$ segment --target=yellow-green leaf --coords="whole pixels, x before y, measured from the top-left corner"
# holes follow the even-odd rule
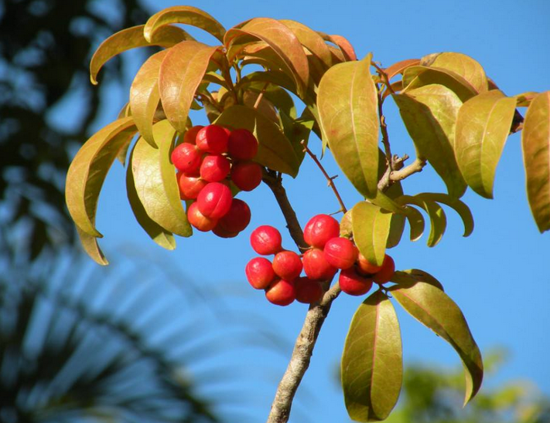
[[[77,226],[76,228],[82,246],[86,253],[97,263],[101,265],[105,266],[109,264],[99,246],[97,240],[98,238],[83,231]]]
[[[143,34],[144,25],[139,25],[119,31],[103,41],[95,52],[90,63],[90,79],[93,85],[97,85],[97,74],[105,63],[113,57],[125,51],[135,48],[149,46],[159,46],[167,48],[172,46],[184,40],[192,40],[193,38],[183,30],[177,27],[169,26],[164,27],[156,33],[154,38],[150,41],[146,40]]]
[[[477,94],[475,88],[465,79],[458,74],[450,70],[446,69],[430,68],[423,66],[410,66],[404,72],[402,82],[404,92],[410,90],[433,84],[443,85],[455,93],[463,103]]]
[[[149,217],[155,222],[166,230],[175,234],[186,237],[191,235],[192,231],[180,199],[174,166],[170,162],[170,150],[175,137],[175,129],[164,119],[153,126],[154,137],[159,145],[158,149],[152,148],[142,137],[137,141],[132,154],[132,169],[135,186],[139,199]]]
[[[473,398],[480,388],[483,377],[483,365],[480,351],[469,329],[467,322],[458,306],[438,287],[426,282],[415,280],[408,283],[403,281],[389,290],[394,298],[401,304],[406,311],[449,343],[456,351],[462,360],[465,370],[466,383],[465,396],[465,404]]]
[[[306,48],[324,64],[328,68],[332,66],[332,57],[330,51],[323,38],[318,33],[302,23],[292,20],[281,20],[279,21],[289,28],[296,36],[302,45]]]
[[[178,132],[184,132],[186,128],[188,115],[197,89],[201,83],[212,57],[219,47],[211,47],[195,41],[183,41],[169,50],[161,64],[159,76],[159,90],[163,108],[168,119]]]
[[[507,138],[509,134],[516,107],[516,99],[505,97],[503,93],[497,90],[492,90],[472,98],[463,104],[459,111],[455,131],[455,140],[454,144],[457,163],[466,182],[475,192],[484,197],[493,198],[493,187],[496,170]]]
[[[434,201],[444,204],[454,209],[458,213],[462,220],[464,225],[464,232],[463,237],[468,237],[473,231],[474,227],[474,223],[473,216],[468,206],[460,200],[447,195],[442,193],[421,193],[414,196],[419,199]]]
[[[161,10],[149,18],[144,28],[144,35],[147,40],[151,39],[167,25],[174,23],[191,25],[204,30],[211,34],[222,42],[225,34],[225,29],[217,20],[207,13],[197,8],[189,6],[175,6]]]
[[[169,50],[165,50],[151,56],[141,67],[133,81],[130,90],[130,105],[135,123],[142,137],[152,146],[156,148],[157,146],[153,137],[152,127],[153,123],[153,119],[159,103],[160,97],[158,86],[160,66],[164,58]]]
[[[428,273],[422,270],[418,269],[409,269],[402,271],[396,271],[392,277],[391,281],[399,284],[404,284],[408,285],[413,284],[416,282],[422,282],[430,284],[435,287],[443,291],[444,291],[443,285],[434,277]]]
[[[377,91],[370,73],[371,54],[362,60],[338,64],[329,69],[322,78],[318,91],[317,101],[319,116],[319,121],[323,135],[323,142],[328,144],[336,161],[346,176],[360,193],[369,198],[375,197],[377,192],[379,155],[378,150],[379,128]]]
[[[532,100],[525,117],[522,138],[523,160],[526,173],[527,194],[531,211],[540,232],[550,230],[550,90],[540,94]]]
[[[421,59],[421,64],[425,66],[448,69],[458,74],[468,81],[475,89],[479,94],[488,91],[488,82],[487,77],[483,68],[476,60],[462,53],[448,52],[443,53],[433,54],[426,56]]]
[[[354,316],[345,342],[341,365],[341,374],[345,403],[350,418],[355,421],[362,422],[381,421],[387,417],[397,402],[401,388],[403,372],[402,367],[402,352],[401,337],[398,320],[393,307],[387,296],[382,291],[377,291],[364,301],[359,307]]]
[[[459,170],[453,150],[455,126],[459,108],[463,104],[454,92],[442,85],[428,85],[400,94],[392,95],[399,108],[402,118],[415,145],[418,157],[426,158],[445,183],[450,195],[458,198],[462,196],[466,189],[466,184]]]
[[[375,265],[381,266],[385,256],[385,252],[390,228],[390,224],[393,214],[388,212],[384,212],[376,205],[361,201],[352,208],[351,218],[352,224],[354,241],[362,255],[370,262]]]
[[[296,177],[298,173],[300,162],[295,152],[291,143],[284,135],[279,126],[262,115],[252,108],[244,106],[236,105],[225,110],[215,122],[217,124],[234,128],[245,128],[252,132],[256,137],[259,143],[259,149],[257,155],[254,160],[262,165],[274,170]]]
[[[95,134],[83,145],[74,158],[68,170],[65,190],[67,207],[72,218],[77,226],[84,232],[95,237],[102,237],[95,227],[95,217],[99,194],[107,173],[120,150],[129,143],[136,132],[136,128],[131,116],[113,122],[100,130]]]
[[[426,244],[430,247],[434,246],[441,240],[446,228],[446,216],[442,208],[434,201],[426,197],[412,196],[404,195],[395,201],[401,204],[413,204],[421,208],[426,211],[430,219],[431,225],[430,233]]]
[[[424,231],[425,223],[424,219],[421,213],[413,207],[407,206],[404,202],[400,202],[398,198],[393,199],[378,190],[376,197],[370,201],[380,207],[397,215],[397,214],[404,215],[408,220],[410,228],[410,237],[411,241],[417,241],[422,235]],[[391,242],[395,243],[399,241],[401,234],[397,235],[394,235],[397,239]],[[403,223],[397,221],[396,224],[399,225],[395,230],[399,230]]]

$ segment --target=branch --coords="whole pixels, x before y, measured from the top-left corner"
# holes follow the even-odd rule
[[[403,163],[410,157],[405,154],[402,158],[395,155],[391,158],[392,165],[387,167],[386,171],[378,183],[378,189],[382,192],[386,191],[394,182],[403,180],[415,173],[421,172],[426,165],[426,159],[422,158],[416,158],[414,162],[404,168]]]

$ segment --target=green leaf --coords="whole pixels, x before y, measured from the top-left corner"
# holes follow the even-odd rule
[[[97,241],[97,237],[91,235],[81,230],[77,225],[76,229],[82,246],[86,253],[97,263],[101,265],[105,266],[109,264],[99,246]]]
[[[95,52],[90,63],[90,79],[93,85],[97,85],[97,74],[105,63],[113,57],[125,51],[135,48],[149,46],[159,46],[167,48],[172,46],[184,40],[192,40],[193,38],[183,30],[177,27],[169,26],[164,27],[156,33],[154,38],[150,41],[145,40],[143,33],[144,25],[139,25],[119,31],[103,41]]]
[[[385,256],[385,252],[390,228],[390,224],[393,214],[388,212],[384,212],[376,205],[362,201],[353,206],[351,215],[354,241],[362,255],[371,263],[378,266],[381,266]]]
[[[421,59],[421,64],[425,66],[448,69],[460,75],[470,83],[479,94],[488,91],[488,81],[484,70],[478,62],[472,58],[462,53],[445,52],[443,53],[433,54],[426,56]]]
[[[434,84],[443,85],[455,93],[462,102],[464,102],[477,95],[475,88],[470,83],[455,72],[445,69],[428,68],[423,66],[411,66],[405,70],[402,79],[404,91],[406,91]]]
[[[398,106],[403,120],[416,148],[418,157],[426,158],[445,183],[450,195],[458,198],[462,196],[466,189],[466,184],[461,174],[456,161],[453,149],[454,139],[454,132],[458,111],[462,104],[460,100],[454,92],[441,85],[430,85],[408,91],[406,94],[392,95]]]
[[[166,119],[157,123],[153,127],[154,136],[159,144],[159,149],[152,148],[143,138],[138,139],[132,154],[132,169],[135,188],[140,201],[150,219],[151,219],[167,231],[187,238],[193,233],[180,199],[174,166],[170,162],[170,152],[175,136],[175,130]]]
[[[319,116],[319,122],[323,135],[323,143],[327,142],[336,161],[346,176],[360,193],[365,196],[371,198],[376,196],[378,179],[378,150],[379,128],[377,91],[370,73],[371,54],[364,59],[356,62],[342,63],[334,66],[327,71],[321,81],[318,91],[317,101]]]
[[[421,208],[427,212],[431,223],[431,228],[427,243],[428,247],[433,247],[441,240],[446,228],[446,216],[442,208],[436,202],[425,197],[411,196],[405,195],[396,200],[401,204],[413,204]]]
[[[473,216],[468,206],[464,203],[458,199],[454,198],[442,193],[422,193],[415,195],[416,198],[424,200],[424,199],[438,202],[439,203],[444,204],[454,209],[458,213],[462,220],[464,224],[464,232],[463,237],[468,237],[473,231],[474,227],[474,223]]]
[[[380,421],[387,417],[396,404],[401,388],[403,372],[402,367],[402,349],[399,325],[395,311],[390,301],[384,293],[377,291],[364,301],[359,307],[354,316],[345,342],[341,365],[341,375],[345,402],[348,413],[351,419],[361,422]]]
[[[211,47],[195,41],[186,41],[180,43],[169,50],[161,64],[159,76],[159,90],[163,108],[168,119],[178,132],[184,132],[186,128],[188,115],[191,106],[197,89],[201,83],[212,57],[219,47]]]
[[[523,160],[526,173],[527,193],[530,207],[540,233],[550,230],[550,90],[540,94],[533,99],[526,113],[523,130],[522,139]]]
[[[392,295],[403,307],[406,311],[445,340],[456,350],[464,365],[466,379],[465,404],[473,398],[480,388],[483,377],[483,365],[480,351],[472,336],[466,321],[459,307],[438,287],[423,281],[415,280],[408,283],[402,281],[397,285],[389,289]]]
[[[189,6],[174,6],[162,10],[150,17],[147,22],[144,28],[144,36],[148,41],[167,25],[174,23],[191,25],[197,27],[206,31],[222,42],[225,34],[225,29],[217,20],[207,13],[197,8]]]
[[[134,121],[142,137],[153,147],[158,148],[153,136],[152,126],[155,113],[159,104],[160,96],[158,86],[160,66],[164,58],[169,50],[164,50],[149,57],[147,61],[142,66],[136,75],[132,83],[130,90],[130,105]]]
[[[234,128],[245,128],[252,132],[258,140],[259,144],[259,148],[258,153],[254,160],[262,165],[274,170],[296,177],[299,171],[300,163],[291,143],[285,136],[278,125],[263,116],[253,109],[245,106],[236,105],[223,111],[219,118],[215,122],[216,124]]]
[[[323,38],[318,33],[307,26],[296,21],[283,19],[279,21],[289,28],[296,36],[302,45],[312,53],[316,57],[329,69],[332,65],[332,57],[330,51]]]
[[[443,291],[444,291],[443,285],[434,277],[428,273],[422,270],[418,269],[410,269],[402,271],[396,271],[392,277],[391,281],[399,284],[411,285],[417,282],[422,282],[427,283]]]
[[[516,98],[506,98],[503,93],[497,90],[492,90],[474,97],[463,104],[459,111],[456,125],[454,142],[456,158],[461,172],[466,182],[475,192],[484,197],[493,198],[493,187],[496,168],[500,159],[506,140],[509,134],[516,107]]]
[[[72,218],[77,226],[84,232],[95,237],[103,237],[95,228],[95,217],[100,191],[108,171],[119,152],[125,145],[129,144],[136,131],[132,116],[115,121],[101,129],[88,140],[80,149],[74,158],[68,170],[65,190],[67,207]]]
[[[281,66],[283,71],[294,78],[297,89],[298,96],[302,98],[305,96],[309,79],[309,68],[306,55],[300,42],[294,33],[284,24],[274,19],[266,18],[256,18],[247,22],[239,28],[230,29],[226,34],[224,43],[228,51],[228,60],[232,61],[236,56],[248,44],[254,43],[257,39],[266,43],[272,50],[279,59],[276,64]]]
[[[176,245],[175,239],[172,233],[166,230],[149,217],[144,207],[139,198],[136,188],[132,169],[133,155],[133,151],[132,153],[126,175],[126,182],[127,194],[129,202],[135,217],[139,224],[151,238],[156,243],[162,247],[169,250],[175,249]]]

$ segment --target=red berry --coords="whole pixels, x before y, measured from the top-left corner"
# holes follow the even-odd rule
[[[266,289],[271,283],[275,279],[275,274],[272,267],[272,263],[267,259],[262,257],[258,257],[250,260],[246,266],[245,270],[247,279],[253,288],[258,289]]]
[[[281,306],[286,306],[292,303],[295,299],[295,292],[294,283],[281,279],[274,282],[268,287],[265,294],[267,299],[272,303]]]
[[[214,154],[221,154],[227,152],[228,140],[228,134],[225,128],[213,124],[205,127],[199,130],[196,137],[196,145],[201,151]]]
[[[305,277],[299,277],[294,281],[295,289],[296,300],[302,303],[310,304],[315,303],[321,300],[323,296],[323,288],[319,282]]]
[[[227,231],[219,226],[219,220],[218,223],[212,230],[213,233],[217,236],[221,238],[232,238],[236,237],[239,233],[240,232],[231,232]]]
[[[197,133],[205,126],[199,125],[198,126],[194,126],[185,132],[183,140],[184,143],[196,144],[196,139]]]
[[[238,162],[234,164],[231,170],[231,178],[233,182],[240,190],[245,191],[251,191],[261,184],[262,178],[262,168],[259,164],[252,162],[247,161],[245,162]]]
[[[187,212],[187,216],[190,224],[194,227],[200,231],[206,232],[211,230],[215,227],[217,223],[217,219],[208,218],[201,213],[198,207],[197,202],[193,202],[189,207]]]
[[[187,175],[198,175],[199,170],[202,160],[202,153],[197,149],[195,145],[186,143],[182,143],[175,147],[171,155],[172,162],[177,169]]]
[[[248,225],[251,219],[251,212],[249,207],[246,202],[236,198],[232,201],[230,209],[218,222],[216,229],[218,229],[222,232],[229,233],[238,233],[244,230]]]
[[[228,152],[231,157],[237,160],[251,160],[256,156],[258,149],[258,142],[255,136],[249,131],[243,128],[244,129],[237,129],[231,132],[228,143]]]
[[[392,257],[386,254],[380,270],[372,276],[373,280],[378,283],[381,284],[385,283],[391,280],[395,272],[395,265],[394,261]]]
[[[319,249],[315,248],[306,251],[303,256],[303,264],[304,270],[309,279],[325,281],[331,280],[337,271],[337,268],[331,265],[326,259],[324,252]]]
[[[300,274],[303,268],[302,262],[298,254],[294,252],[290,251],[281,251],[274,256],[273,263],[273,269],[276,274],[284,280],[291,281],[297,278]]]
[[[207,155],[203,160],[200,169],[200,174],[201,178],[209,182],[217,182],[221,181],[226,178],[230,171],[231,166],[229,160],[225,157],[221,155]]]
[[[342,270],[339,277],[339,282],[341,290],[347,294],[357,296],[366,294],[371,288],[373,284],[372,279],[361,275],[356,272],[354,267],[348,269]]]
[[[277,254],[282,248],[282,238],[280,232],[274,227],[268,225],[264,225],[255,229],[250,236],[251,245],[255,252],[261,255]]]
[[[381,270],[382,266],[377,266],[371,263],[360,253],[359,252],[357,263],[357,270],[361,273],[367,275],[371,275]]]
[[[358,252],[356,247],[348,238],[336,237],[327,241],[324,248],[325,258],[331,265],[341,269],[347,269],[353,266],[356,260],[357,260]]]
[[[196,199],[201,190],[207,185],[207,182],[200,178],[201,177],[188,176],[182,173],[178,173],[178,183],[180,191],[180,197],[184,200]]]
[[[319,214],[310,219],[304,229],[304,239],[307,244],[319,248],[323,248],[328,240],[339,236],[340,230],[340,225],[334,218],[325,214]]]
[[[219,182],[210,182],[201,190],[197,198],[198,208],[203,215],[212,219],[218,219],[224,216],[230,209],[232,202],[232,195],[230,189],[225,185]]]

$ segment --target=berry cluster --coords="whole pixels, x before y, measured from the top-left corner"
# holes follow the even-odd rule
[[[390,256],[386,255],[381,266],[376,266],[371,263],[361,254],[351,240],[340,236],[340,224],[329,215],[320,214],[312,218],[304,228],[304,240],[311,247],[300,257],[297,253],[282,249],[282,239],[278,230],[270,226],[259,226],[251,235],[251,246],[260,255],[275,255],[272,263],[264,257],[257,257],[250,260],[246,267],[246,275],[249,282],[255,289],[264,289],[268,300],[275,304],[285,306],[296,300],[305,303],[313,303],[321,300],[324,290],[323,283],[331,280],[340,269],[339,282],[342,291],[351,295],[364,295],[370,290],[374,282],[381,284],[389,282],[395,271],[395,264]],[[303,269],[306,276],[300,276]]]
[[[262,181],[262,169],[260,165],[251,161],[256,155],[258,150],[258,141],[250,131],[243,129],[230,130],[218,125],[213,124],[206,126],[194,126],[185,133],[182,143],[175,147],[171,156],[172,162],[178,171],[177,176],[181,200],[191,201],[187,211],[189,223],[200,231],[206,232],[211,230],[217,235],[224,238],[234,237],[249,224],[251,216],[250,208],[243,200],[234,199],[230,186],[231,181],[240,191],[253,191]]]

